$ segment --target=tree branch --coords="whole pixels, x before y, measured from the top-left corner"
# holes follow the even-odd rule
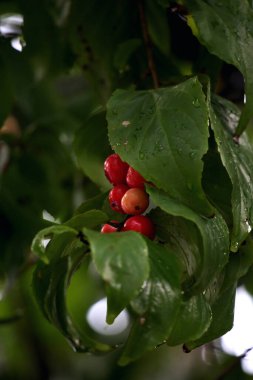
[[[144,6],[144,2],[143,0],[139,0],[138,3],[140,19],[143,37],[146,50],[147,57],[148,63],[148,67],[152,77],[153,83],[155,89],[159,88],[159,82],[154,60],[152,48],[152,44],[150,38],[148,30],[147,22],[145,14]]]
[[[230,363],[228,367],[226,367],[223,371],[216,379],[217,380],[222,380],[230,373],[235,369],[237,365],[239,365],[242,359],[245,358],[249,351],[250,352],[253,348],[252,346],[251,348],[247,349],[243,354],[237,357]]]

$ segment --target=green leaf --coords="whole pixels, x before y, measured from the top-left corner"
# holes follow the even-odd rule
[[[33,277],[33,290],[37,301],[41,310],[46,318],[51,323],[60,331],[70,344],[74,351],[81,352],[107,352],[111,350],[111,347],[105,344],[94,341],[86,332],[77,329],[67,309],[66,302],[66,295],[67,287],[69,283],[71,275],[74,271],[77,262],[71,260],[71,256],[70,254],[62,258],[59,252],[59,259],[47,265],[41,262],[38,264]]]
[[[147,278],[149,273],[148,252],[147,244],[141,235],[132,231],[128,232],[112,234],[103,234],[86,229],[82,229],[90,242],[92,256],[97,270],[108,286],[107,291],[108,299],[107,322],[112,323],[115,317],[128,305],[132,298],[136,296],[144,282]]]
[[[244,276],[242,280],[242,282],[247,289],[251,294],[252,296],[253,292],[252,276],[253,268],[253,240],[251,235],[249,235],[249,236],[245,242],[240,248],[239,253],[243,253],[239,255],[236,255],[240,257],[240,266],[241,270],[240,273],[240,277]]]
[[[76,134],[74,144],[74,150],[77,157],[78,164],[86,175],[94,182],[106,191],[110,186],[110,185],[104,174],[104,168],[103,164],[106,157],[110,154],[111,150],[110,151],[107,135],[107,128],[105,120],[105,113],[100,113],[91,117]]]
[[[203,243],[200,233],[195,223],[178,216],[170,215],[159,208],[157,208],[151,211],[150,216],[156,227],[156,237],[162,242],[171,250],[176,253],[182,264],[183,268],[182,278],[181,280],[183,284],[187,283],[194,281],[195,275],[201,265],[201,255]]]
[[[80,231],[83,227],[92,228],[94,228],[106,222],[108,219],[107,215],[103,212],[99,210],[91,210],[74,216],[63,224],[66,226],[68,226],[75,229]]]
[[[194,273],[194,282],[192,286],[188,291],[192,294],[197,291],[204,290],[210,283],[215,275],[221,271],[228,261],[229,245],[229,232],[226,224],[224,220],[218,212],[211,218],[206,218],[199,215],[189,208],[171,198],[165,193],[153,187],[148,186],[148,191],[154,204],[158,206],[168,214],[183,218],[194,223],[198,229],[202,240],[202,244],[200,244],[197,239],[192,254],[196,256],[196,270]]]
[[[212,311],[212,321],[208,329],[199,339],[192,341],[186,342],[185,346],[187,350],[191,350],[201,345],[211,341],[223,335],[232,328],[233,324],[234,312],[234,307],[236,287],[236,281],[229,287],[225,287],[225,290],[221,289],[220,293],[216,297],[215,301],[211,307]]]
[[[77,230],[73,228],[66,225],[60,225],[56,224],[39,231],[34,238],[32,242],[31,249],[34,253],[41,257],[46,263],[48,263],[48,259],[46,255],[46,248],[45,244],[43,244],[44,239],[48,237],[52,237],[52,235],[59,235],[65,233],[69,233],[73,236],[76,236],[78,232]]]
[[[212,314],[212,321],[207,331],[197,340],[191,340],[186,343],[186,348],[190,350],[201,345],[211,341],[223,335],[233,327],[234,311],[234,305],[237,281],[248,272],[248,269],[252,266],[253,258],[252,250],[253,246],[252,238],[248,238],[245,245],[241,246],[239,251],[236,255],[232,253],[230,254],[230,258],[228,263],[220,275],[213,279],[212,283],[205,293],[206,300],[211,304]]]
[[[178,312],[178,316],[174,324],[171,334],[167,340],[167,344],[170,346],[178,345],[188,341],[195,340],[204,334],[209,327],[212,320],[212,312],[210,306],[207,302],[204,296],[200,294],[200,295],[195,296],[184,302],[182,304]]]
[[[233,228],[231,239],[231,251],[236,252],[239,246],[248,235],[252,228],[253,222],[253,206],[252,208],[253,190],[252,174],[253,170],[253,158],[252,145],[249,140],[246,133],[242,134],[238,143],[232,138],[239,118],[239,111],[232,103],[216,96],[210,109],[211,126],[214,131],[215,137],[222,162],[228,173],[233,186],[232,196]]]
[[[130,59],[132,54],[140,47],[142,43],[141,39],[134,38],[123,42],[119,44],[115,53],[114,60],[114,66],[121,72],[127,69],[127,65],[129,60]]]
[[[204,168],[202,180],[203,186],[209,200],[221,214],[225,220],[230,230],[232,230],[233,223],[232,206],[231,202],[232,194],[232,184],[228,174],[225,168],[222,163],[221,158],[216,145],[213,133],[210,139],[210,145],[209,150],[203,159],[204,163]]]
[[[138,297],[132,302],[132,306],[135,312],[138,316],[133,324],[132,328],[121,358],[118,364],[125,365],[132,361],[137,359],[147,351],[153,349],[164,341],[170,334],[177,317],[181,305],[180,276],[180,267],[178,261],[173,253],[165,248],[150,241],[148,242],[150,265],[150,276],[142,288]]]
[[[113,94],[108,103],[108,111],[107,116],[109,127],[109,136],[112,147],[120,156],[143,175],[145,179],[152,182],[158,187],[166,191],[174,198],[204,215],[208,216],[212,215],[213,210],[206,198],[201,185],[201,176],[203,168],[202,158],[208,148],[208,112],[203,91],[197,78],[193,78],[173,87],[139,92],[118,90]]]
[[[95,196],[91,198],[86,200],[75,210],[74,214],[76,215],[81,214],[88,211],[95,209],[102,209],[104,203],[106,198],[108,197],[108,192],[107,192]]]
[[[253,115],[253,76],[252,71],[253,49],[253,30],[252,25],[253,15],[253,11],[247,0],[230,0],[224,1],[216,0],[210,1],[194,0],[190,0],[187,4],[193,17],[198,29],[196,36],[207,48],[211,52],[226,62],[235,66],[241,71],[245,79],[245,89],[247,98],[247,102],[244,108],[240,118],[237,134],[241,134],[246,127],[250,119]],[[190,28],[193,25],[189,23]]]

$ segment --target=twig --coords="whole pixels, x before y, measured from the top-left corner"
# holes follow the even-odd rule
[[[143,0],[139,0],[138,3],[139,11],[143,37],[145,45],[147,56],[149,70],[152,76],[153,84],[155,89],[159,88],[159,82],[154,60],[152,49],[152,45],[149,34],[148,29],[147,22],[145,14],[144,6],[144,2]]]
[[[239,363],[240,365],[241,360],[246,357],[246,356],[253,348],[252,346],[251,348],[247,349],[244,353],[234,359],[230,365],[224,369],[222,373],[215,379],[218,380],[222,380],[230,373],[234,370]]]

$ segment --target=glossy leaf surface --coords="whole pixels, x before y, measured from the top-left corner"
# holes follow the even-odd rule
[[[215,0],[214,1],[190,0],[187,4],[197,26],[197,31],[193,31],[199,39],[208,49],[212,53],[219,56],[223,60],[228,63],[233,65],[239,69],[244,76],[245,80],[245,86],[247,101],[240,118],[239,127],[237,133],[241,133],[246,127],[253,114],[253,77],[252,73],[253,45],[253,31],[252,24],[253,12],[252,8],[247,0],[229,0],[225,1]]]
[[[136,92],[117,90],[109,100],[107,117],[109,126],[109,136],[112,147],[122,158],[142,174],[146,180],[153,182],[157,187],[166,191],[174,198],[204,215],[208,216],[212,215],[213,210],[206,198],[201,185],[201,175],[203,168],[202,158],[208,147],[208,112],[202,88],[197,78],[192,78],[174,87],[162,88],[157,90],[153,90]]]
[[[233,187],[231,200],[233,216],[233,228],[231,240],[231,251],[237,251],[238,247],[251,231],[253,222],[253,210],[252,206],[253,192],[252,174],[253,170],[253,157],[252,146],[246,133],[243,133],[238,142],[233,139],[233,134],[240,116],[238,109],[231,103],[215,96],[211,110],[211,125],[213,129],[222,161],[230,177]]]
[[[197,254],[196,261],[197,259],[197,266],[195,274],[195,280],[193,285],[193,289],[204,290],[212,280],[214,275],[220,272],[227,262],[229,249],[229,232],[226,223],[218,212],[211,218],[206,218],[197,214],[189,208],[177,202],[164,193],[150,186],[149,186],[148,191],[154,203],[169,214],[182,217],[196,224],[202,239],[202,246],[199,245],[197,249],[193,254]]]
[[[108,287],[107,291],[108,297],[107,321],[112,323],[114,319],[129,303],[134,296],[136,296],[144,282],[147,278],[149,273],[148,250],[146,242],[140,234],[134,232],[130,232],[103,234],[92,231],[84,228],[84,232],[90,242],[91,252],[96,268]]]

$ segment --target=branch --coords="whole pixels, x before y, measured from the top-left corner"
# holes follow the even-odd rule
[[[148,63],[148,67],[152,77],[153,83],[155,89],[159,88],[159,82],[154,60],[152,49],[152,45],[149,34],[148,29],[147,22],[145,14],[144,6],[144,2],[143,0],[139,0],[138,3],[140,19],[143,37],[146,50],[147,57]]]
[[[247,349],[244,353],[237,357],[231,362],[229,366],[225,368],[221,374],[215,379],[217,380],[222,380],[230,373],[235,369],[237,365],[239,365],[242,359],[246,357],[246,356],[253,348],[252,346],[251,348]]]

